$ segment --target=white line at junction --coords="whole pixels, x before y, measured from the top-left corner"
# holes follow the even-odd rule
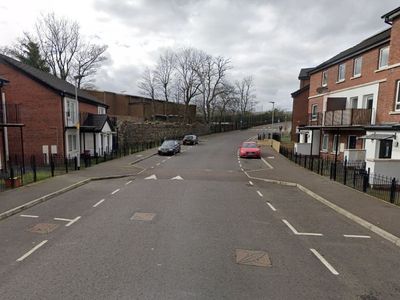
[[[132,180],[129,181],[124,184],[126,185],[130,185],[128,184],[132,183]]]
[[[254,185],[252,181],[249,181],[249,183],[251,186],[255,186]]]
[[[74,219],[58,218],[54,218],[54,220],[62,221],[67,222],[69,222],[64,226],[68,227],[70,226],[81,218],[81,216],[79,216]]]
[[[101,200],[97,202],[97,203],[93,205],[93,207],[97,207],[99,205],[103,202],[105,201],[105,199],[101,199]]]
[[[18,262],[22,261],[38,249],[46,243],[49,241],[47,240],[45,240],[43,241],[34,247],[29,251],[22,256],[15,261],[19,261]]]
[[[343,236],[347,238],[360,238],[367,239],[371,238],[370,236],[366,235],[348,235],[344,234]]]
[[[260,159],[265,163],[263,164],[266,164],[270,169],[274,169],[274,167],[263,158]]]
[[[258,195],[261,197],[263,197],[263,194],[261,192],[257,190]]]
[[[339,274],[331,264],[316,250],[312,248],[310,248],[310,250],[325,266],[331,273],[335,275],[339,275]]]
[[[317,233],[302,233],[297,231],[287,220],[283,219],[282,218],[283,224],[284,222],[295,235],[312,236],[323,236],[323,234]]]
[[[34,215],[26,215],[22,214],[21,216],[20,214],[20,217],[31,218],[37,218],[40,216]]]

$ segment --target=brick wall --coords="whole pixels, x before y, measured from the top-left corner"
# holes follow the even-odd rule
[[[292,115],[292,119],[291,136],[292,141],[296,141],[297,139],[296,130],[296,126],[307,125],[308,119],[308,102],[309,90],[305,89],[297,95],[293,97]]]

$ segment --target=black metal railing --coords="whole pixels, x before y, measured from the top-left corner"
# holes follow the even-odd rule
[[[368,170],[364,161],[357,161],[347,162],[347,160],[341,161],[335,161],[330,159],[322,158],[317,156],[303,155],[295,153],[292,149],[281,147],[280,149],[280,153],[295,163],[320,175],[328,177],[332,180],[339,182],[345,185],[389,202],[400,205],[400,182],[395,178],[377,174],[370,173],[369,167]]]

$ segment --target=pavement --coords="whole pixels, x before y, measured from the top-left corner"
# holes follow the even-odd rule
[[[198,146],[182,146],[182,153],[171,157],[153,156],[136,164],[135,176],[90,182],[0,221],[0,298],[5,299],[340,299],[400,299],[399,247],[329,207],[296,187],[271,183],[264,180],[321,180],[283,158],[268,149],[264,149],[264,160],[237,158],[237,150],[240,143],[257,135],[258,128],[203,137]],[[131,172],[133,156],[100,165],[89,176],[119,173]],[[323,190],[314,191],[332,201],[354,193],[350,189],[342,195],[338,184],[327,180]],[[379,210],[373,216],[386,212],[386,203],[360,193],[361,207],[373,205]],[[364,211],[348,205],[356,216]],[[26,194],[33,186],[24,188]]]

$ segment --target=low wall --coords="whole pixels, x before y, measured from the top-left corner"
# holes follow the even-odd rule
[[[277,141],[272,139],[267,139],[263,140],[257,141],[257,144],[260,146],[270,146],[276,151],[279,153],[280,147],[280,142]]]
[[[210,129],[207,125],[198,123],[185,125],[180,124],[158,123],[137,123],[126,120],[118,120],[117,124],[118,132],[118,141],[119,145],[132,145],[138,143],[152,142],[170,138],[180,138],[187,134],[204,135],[210,133]]]

